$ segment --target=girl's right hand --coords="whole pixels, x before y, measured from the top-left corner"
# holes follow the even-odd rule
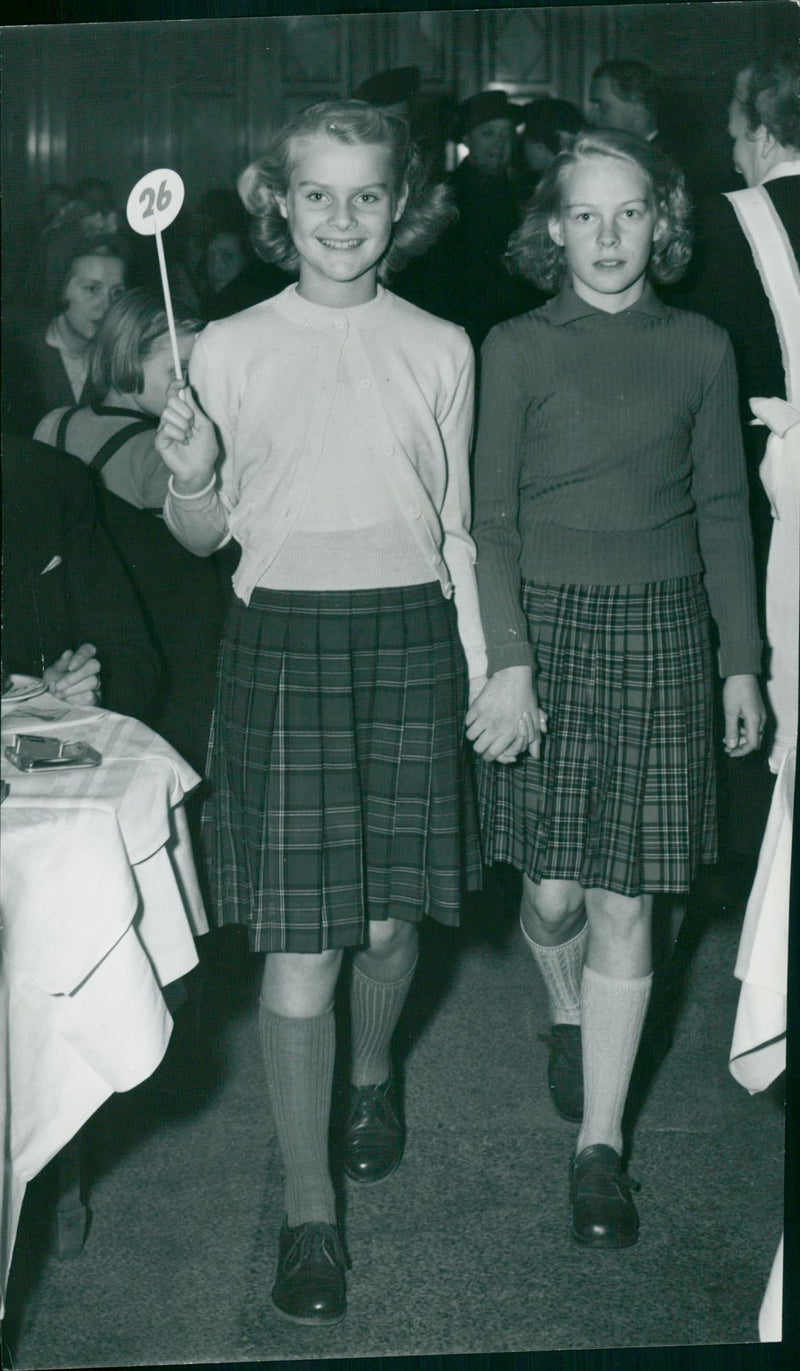
[[[473,699],[467,714],[467,736],[472,742],[477,753],[489,760],[509,762],[521,751],[528,750],[531,756],[536,757],[540,755],[543,720],[534,688],[531,668],[522,666],[502,669],[489,678],[477,698]]]
[[[177,494],[194,494],[205,488],[211,480],[219,450],[213,425],[197,404],[187,383],[180,384],[177,380],[171,383],[167,393],[167,403],[162,414],[155,440],[155,445],[162,459],[172,474]]]

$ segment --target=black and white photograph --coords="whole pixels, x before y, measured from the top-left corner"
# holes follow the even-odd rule
[[[6,1370],[328,1362],[548,1365],[593,1353],[765,1371],[797,1343],[797,852],[793,842],[800,595],[800,7],[798,2],[362,7],[165,4],[31,7],[0,27],[2,186],[2,747],[0,789],[0,1366]]]

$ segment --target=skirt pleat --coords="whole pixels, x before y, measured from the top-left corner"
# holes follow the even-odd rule
[[[203,816],[204,852],[209,873],[213,921],[247,923],[253,949],[313,952],[363,943],[366,919],[400,918],[416,921],[426,912],[444,924],[457,925],[463,888],[476,888],[481,877],[477,826],[463,738],[467,683],[454,609],[437,584],[359,592],[254,592],[248,607],[235,600],[223,635],[208,769],[211,791]]]
[[[481,763],[478,774],[481,822],[486,860],[509,862],[535,880],[562,879],[627,895],[686,891],[700,863],[716,859],[716,811],[713,745],[712,665],[708,606],[699,576],[640,586],[556,586],[524,584],[523,601],[537,655],[538,692],[549,722],[540,761],[527,756],[508,766]]]

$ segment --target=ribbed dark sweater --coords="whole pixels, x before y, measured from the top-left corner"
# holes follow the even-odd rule
[[[477,576],[491,671],[535,660],[519,598],[521,578],[556,584],[639,584],[702,573],[720,640],[719,664],[722,676],[760,671],[761,647],[757,622],[745,472],[738,415],[735,364],[727,335],[705,318],[663,305],[648,286],[641,300],[616,316],[592,307],[567,287],[544,307],[493,328],[482,349],[482,381],[475,455],[475,509],[473,533],[478,549]]]

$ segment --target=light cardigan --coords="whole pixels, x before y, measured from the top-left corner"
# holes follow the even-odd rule
[[[474,357],[464,330],[423,311],[379,286],[375,300],[347,309],[321,307],[302,299],[294,284],[276,296],[228,319],[209,324],[194,344],[189,378],[206,413],[216,424],[223,448],[216,476],[202,492],[179,496],[170,480],[163,516],[179,542],[198,555],[208,555],[234,536],[243,551],[233,582],[235,593],[246,604],[295,524],[318,467],[335,392],[340,357],[346,345],[351,366],[357,366],[364,377],[352,423],[372,435],[374,456],[394,492],[410,530],[429,560],[431,581],[438,578],[447,597],[454,595],[460,636],[471,678],[486,673],[486,654],[475,579],[475,547],[470,534],[469,451],[473,419]],[[321,559],[319,587],[325,589],[325,566]]]

